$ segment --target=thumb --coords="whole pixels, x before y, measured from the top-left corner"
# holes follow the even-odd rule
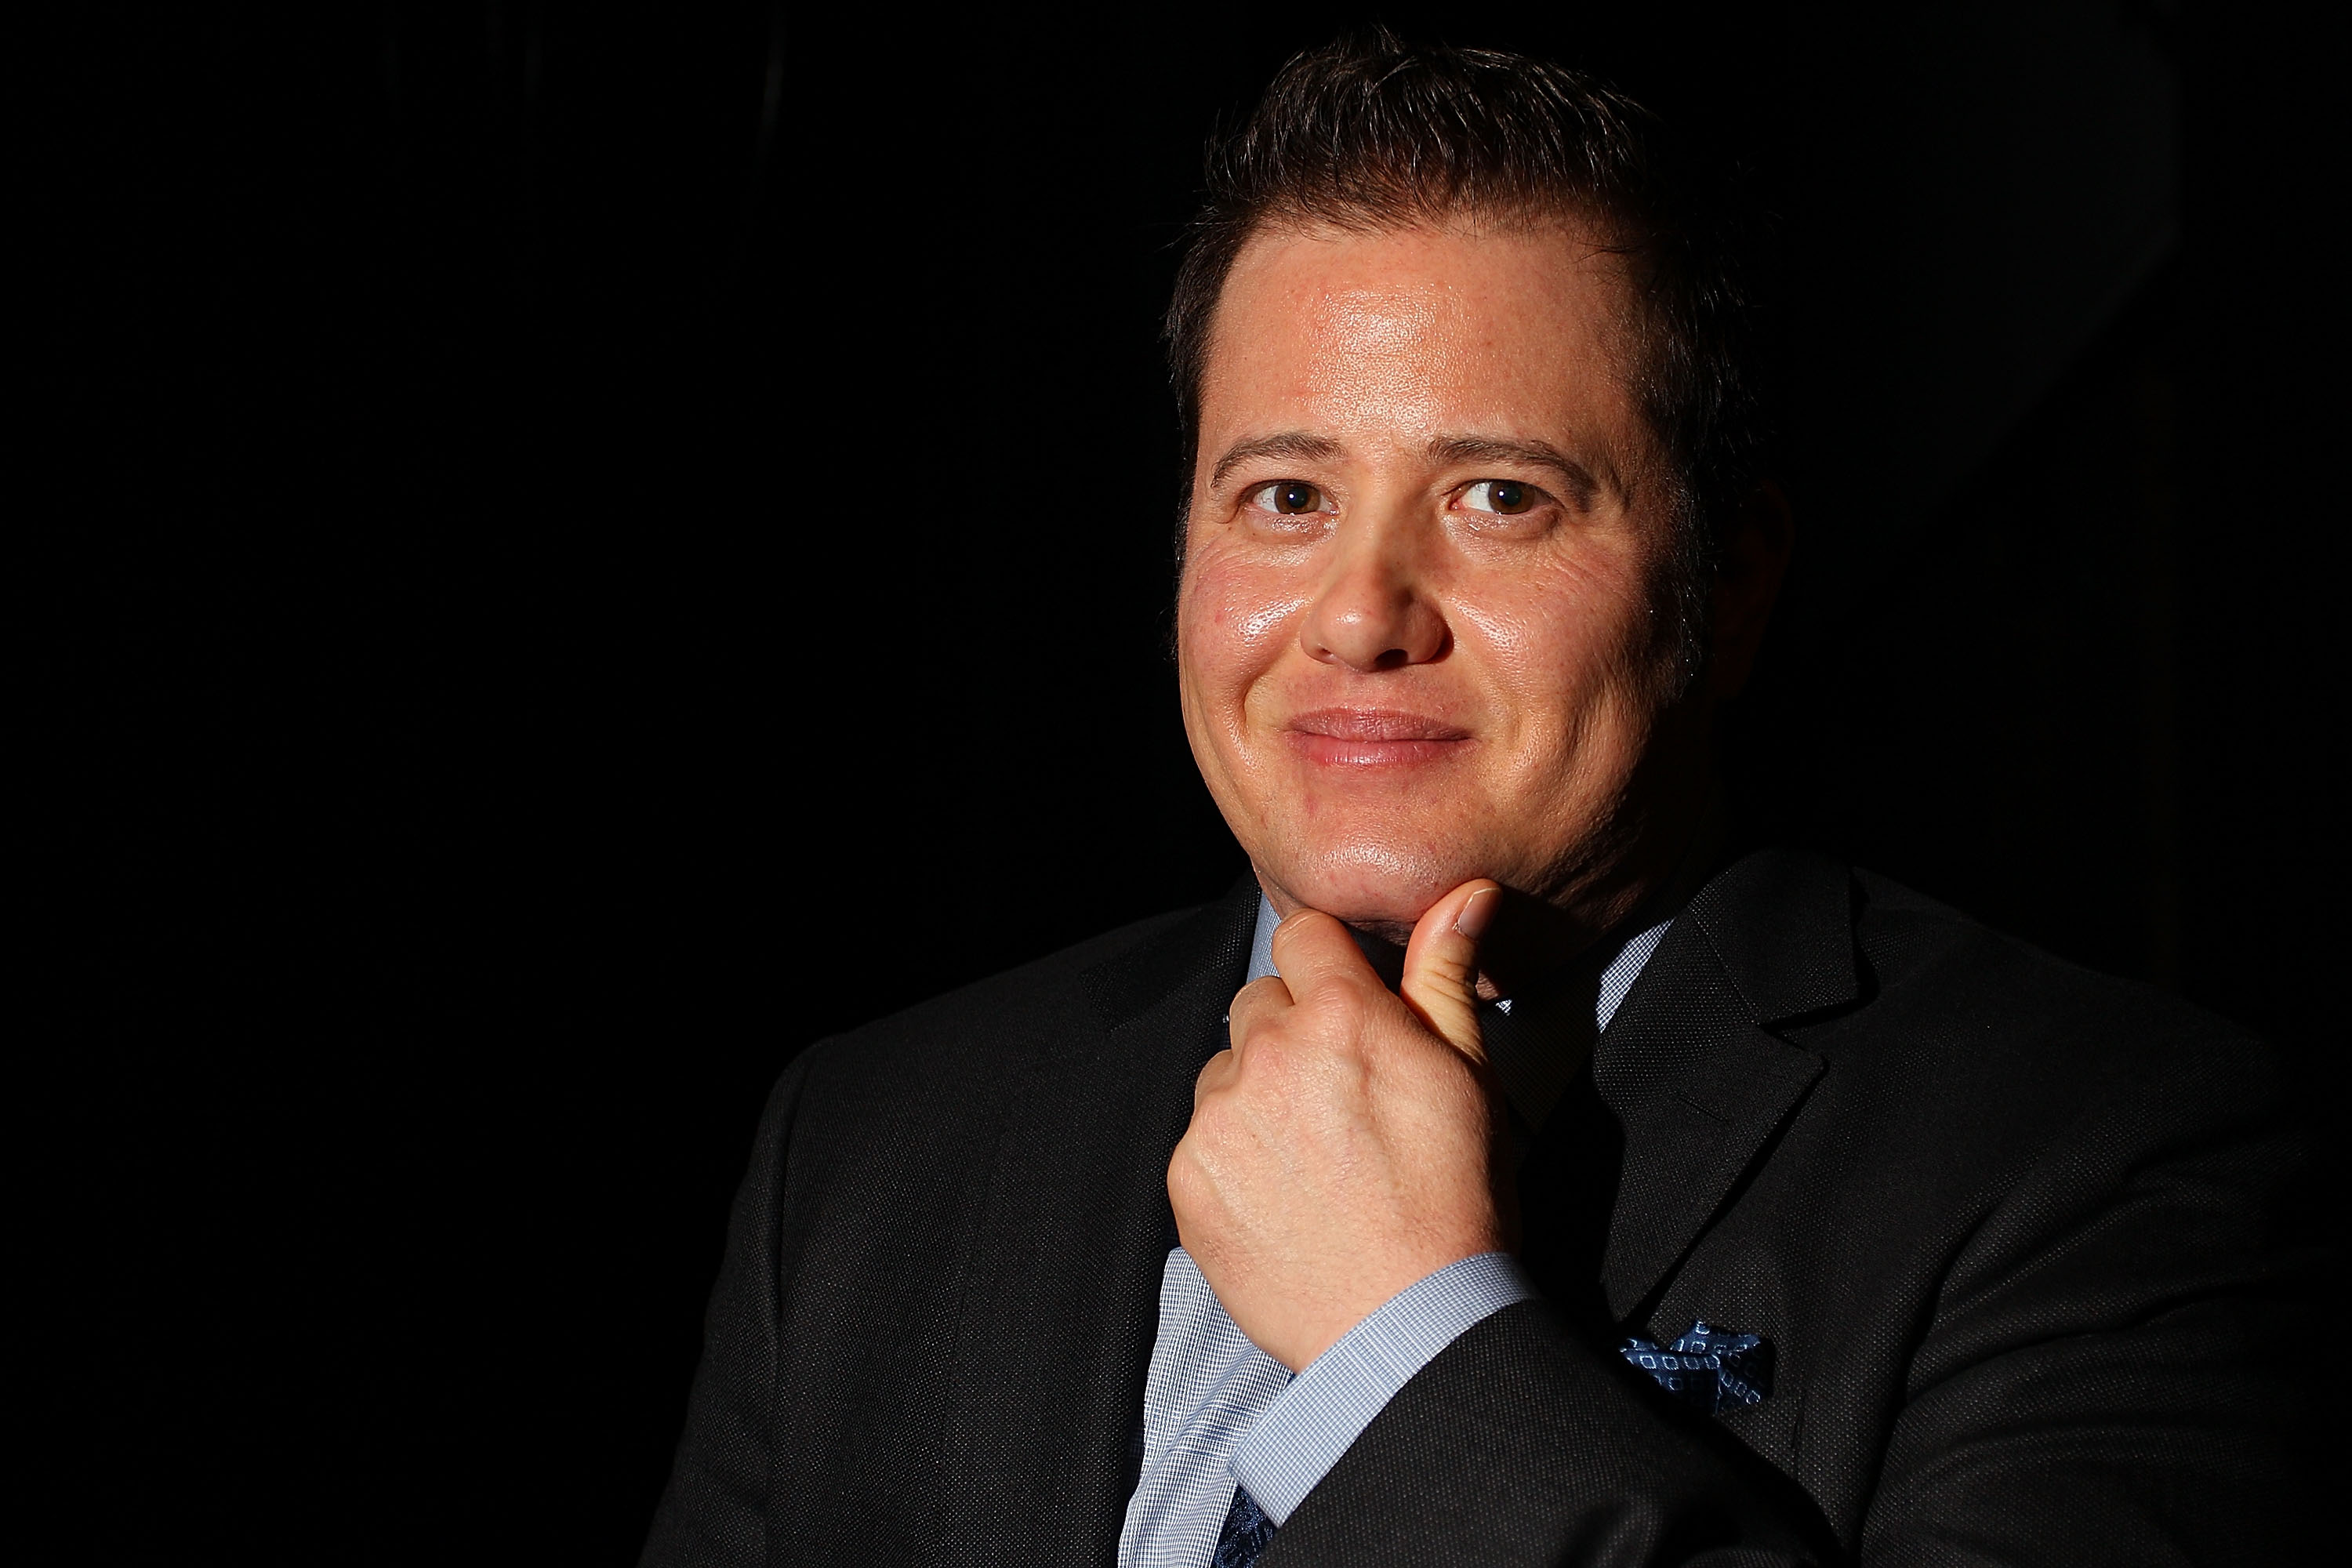
[[[1423,1024],[1475,1061],[1486,1060],[1477,1016],[1475,986],[1479,942],[1502,903],[1501,887],[1491,879],[1478,879],[1456,888],[1424,912],[1413,930],[1407,949],[1399,994]]]

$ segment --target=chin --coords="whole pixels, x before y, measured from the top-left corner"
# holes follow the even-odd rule
[[[1467,868],[1473,858],[1461,849],[1450,854],[1426,844],[1402,845],[1365,837],[1341,845],[1298,846],[1258,862],[1266,877],[1298,901],[1353,925],[1402,940],[1432,905],[1464,881],[1486,873]]]

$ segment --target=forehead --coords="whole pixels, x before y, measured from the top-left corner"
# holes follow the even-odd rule
[[[1272,418],[1334,426],[1388,427],[1403,437],[1426,429],[1475,427],[1532,435],[1556,432],[1560,423],[1617,422],[1627,402],[1622,367],[1630,291],[1622,259],[1564,224],[1497,230],[1465,225],[1363,234],[1327,228],[1265,232],[1252,238],[1236,258],[1213,317],[1201,388],[1202,432]]]

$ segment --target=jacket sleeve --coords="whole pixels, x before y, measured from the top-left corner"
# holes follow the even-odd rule
[[[639,1562],[643,1568],[759,1568],[770,1560],[766,1514],[775,1411],[778,1302],[778,1215],[786,1148],[811,1050],[803,1052],[779,1079],[762,1114],[747,1173],[733,1205],[720,1272],[707,1311],[703,1350],[672,1472]]]
[[[1775,1510],[1772,1498],[1698,1434],[1655,1407],[1547,1303],[1533,1300],[1502,1310],[1465,1333],[1402,1388],[1288,1520],[1260,1560],[1260,1568],[1300,1568],[1307,1564],[1433,1564],[1501,1568],[1505,1564],[1809,1563],[1828,1558],[1806,1540],[1802,1509]],[[1741,1548],[1727,1557],[1710,1549]]]
[[[2286,1123],[2267,1052],[2202,1055],[2087,1115],[2008,1190],[1955,1254],[1924,1339],[1912,1356],[1857,1546],[1863,1563],[1886,1564],[1966,1560],[2124,1565],[2274,1563],[2300,1560],[2310,1489],[2290,1479],[2314,1468],[2310,1364],[2293,1347],[2313,1341],[2312,1287],[2321,1259],[2302,1139]]]
[[[2307,1489],[2294,1479],[2326,1464],[2305,1448],[2312,1359],[2288,1347],[2315,1343],[2302,1303],[2317,1258],[2281,1241],[2320,1234],[2307,1217],[2281,1224],[2282,1206],[2298,1189],[2299,1140],[2280,1129],[2267,1089],[2219,1071],[2177,1075],[2088,1112],[1962,1229],[1893,1389],[1893,1406],[1862,1431],[1802,1434],[1801,1472],[1833,1463],[1865,1500],[1834,1526],[1804,1489],[1626,1374],[1615,1352],[1539,1300],[1505,1309],[1465,1334],[1405,1385],[1294,1513],[1261,1559],[1261,1568],[1328,1564],[2248,1564],[2295,1561]]]

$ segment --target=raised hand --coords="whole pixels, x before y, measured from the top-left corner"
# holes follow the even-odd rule
[[[1478,943],[1504,895],[1484,878],[1456,888],[1423,914],[1408,944],[1400,993],[1389,993],[1340,921],[1313,910],[1295,912],[1275,931],[1272,954],[1280,973],[1244,986],[1232,1006],[1229,1048],[1212,1058],[1198,1078],[1192,1120],[1170,1164],[1168,1182],[1181,1238],[1235,1323],[1269,1355],[1297,1371],[1400,1290],[1444,1266],[1504,1245],[1493,1184],[1496,1117],[1475,1014]]]

